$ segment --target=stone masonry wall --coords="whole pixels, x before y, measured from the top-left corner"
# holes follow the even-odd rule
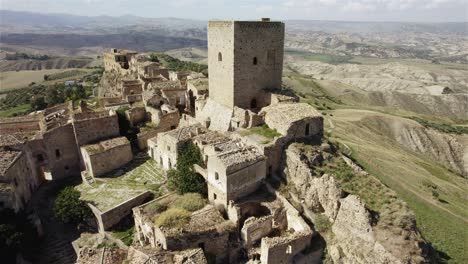
[[[281,87],[282,79],[284,40],[284,24],[280,22],[243,22],[239,21],[234,23],[234,104],[239,107],[246,109],[259,109],[266,105],[264,93],[264,89],[268,88],[272,89]],[[251,106],[254,99],[256,106]]]
[[[73,124],[76,137],[76,141],[79,146],[86,145],[86,144],[95,143],[100,140],[108,139],[119,136],[119,129],[118,118],[116,114],[106,116],[97,118],[87,119],[76,121],[75,120]]]
[[[133,155],[129,141],[127,144],[109,149],[100,153],[89,153],[86,149],[82,147],[81,150],[85,165],[88,172],[91,176],[96,177],[103,175],[128,163],[133,159]]]
[[[90,204],[88,204],[95,215],[98,222],[99,232],[103,232],[107,230],[116,224],[126,216],[131,213],[133,208],[144,203],[145,201],[149,200],[152,196],[151,192],[147,191],[126,201],[104,212],[102,212],[97,208]]]

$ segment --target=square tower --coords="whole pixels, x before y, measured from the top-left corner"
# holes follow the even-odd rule
[[[235,106],[246,109],[258,110],[268,104],[264,89],[272,89],[281,88],[283,64],[284,36],[284,22],[270,22],[268,18],[261,21],[210,21],[208,27],[208,63],[210,98],[227,107],[231,108]]]

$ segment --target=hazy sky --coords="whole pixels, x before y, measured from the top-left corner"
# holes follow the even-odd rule
[[[163,0],[18,0],[0,0],[0,9],[31,11],[45,13],[67,13],[90,16],[103,15],[119,16],[128,14],[147,17],[172,17],[205,19],[247,19],[263,17],[269,17],[279,19],[341,20],[376,21],[468,21],[468,0]]]

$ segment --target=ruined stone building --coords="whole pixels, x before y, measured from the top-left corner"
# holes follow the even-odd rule
[[[206,181],[209,202],[224,213],[227,220],[236,227],[237,231],[229,231],[229,239],[225,240],[225,231],[213,230],[208,233],[191,234],[192,226],[186,225],[183,232],[156,227],[144,209],[152,202],[134,209],[137,237],[142,245],[147,244],[167,250],[178,250],[201,247],[206,254],[217,254],[216,263],[235,262],[239,260],[239,251],[246,250],[249,261],[265,263],[291,263],[307,258],[302,252],[310,243],[313,232],[294,207],[266,184],[266,179],[281,169],[283,149],[293,141],[321,138],[323,134],[323,118],[320,113],[308,104],[298,103],[296,98],[276,92],[281,90],[281,84],[284,38],[284,23],[265,20],[258,22],[217,21],[208,23],[209,53],[209,79],[188,79],[186,90],[186,107],[177,128],[148,140],[149,154],[165,171],[174,168],[180,151],[185,144],[191,142],[198,146],[204,162],[193,169]],[[265,125],[279,134],[272,141],[264,142],[243,133],[250,128]],[[206,207],[206,211],[194,212],[193,217],[211,210]],[[157,103],[162,97],[150,99]],[[177,102],[173,100],[166,103],[173,105]],[[198,224],[190,222],[194,228]],[[223,254],[227,249],[231,254]]]

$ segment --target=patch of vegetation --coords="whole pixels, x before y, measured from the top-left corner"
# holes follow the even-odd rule
[[[66,187],[59,193],[55,201],[54,210],[54,214],[56,218],[65,223],[69,223],[76,224],[83,222],[88,218],[92,216],[92,213],[85,201],[80,200],[80,193],[72,187]]]
[[[269,126],[265,124],[261,125],[263,126],[253,127],[247,130],[243,131],[242,135],[256,134],[260,135],[266,138],[265,142],[261,142],[264,144],[269,142],[276,137],[281,136],[281,135],[276,129],[272,129],[268,127]]]
[[[50,59],[50,56],[46,55],[35,54],[19,53],[17,52],[13,54],[9,53],[7,53],[5,57],[5,60],[21,60],[25,59],[30,60],[46,60]]]
[[[0,212],[0,256],[2,256],[2,263],[16,263],[16,257],[19,252],[24,255],[32,250],[37,244],[38,237],[35,229],[25,213],[16,213],[10,209],[2,209]]]
[[[328,217],[322,214],[317,214],[315,219],[314,222],[314,226],[316,230],[322,233],[322,232],[326,232],[331,229],[332,224],[329,220]]]
[[[351,168],[339,157],[335,157],[330,162],[326,163],[323,169],[325,173],[333,175],[340,184],[343,190],[348,193],[358,195],[368,207],[370,209],[377,212],[383,212],[385,206],[395,201],[396,197],[378,180],[370,175],[361,175],[357,176]]]
[[[182,146],[178,151],[178,157],[177,161],[176,168],[168,171],[168,183],[170,188],[175,189],[178,193],[182,194],[187,193],[199,193],[206,194],[206,185],[204,179],[194,171],[193,164],[203,165],[203,160],[199,148],[191,142],[190,142]]]
[[[47,75],[44,75],[44,80],[47,81],[58,80],[62,79],[69,78],[85,74],[86,72],[87,71],[73,69],[75,70],[70,70],[56,73]]]
[[[31,105],[29,104],[23,104],[12,108],[10,108],[6,110],[0,111],[0,117],[11,117],[20,116],[28,114],[31,110]]]
[[[122,241],[125,245],[130,246],[133,244],[134,232],[134,226],[131,227],[125,230],[119,231],[113,231],[112,233],[114,237]]]
[[[146,214],[152,215],[159,214],[167,210],[167,206],[161,204],[156,202],[153,202],[144,207],[144,210]]]
[[[171,70],[178,71],[192,71],[202,73],[206,76],[208,75],[208,70],[207,72],[208,67],[207,65],[199,64],[198,63],[182,61],[176,58],[174,58],[166,54],[160,53],[152,53],[150,56],[150,60],[154,62],[158,62],[160,63],[167,68]]]
[[[178,228],[183,226],[189,222],[190,221],[191,213],[185,209],[179,208],[173,207],[175,208],[171,208],[157,216],[155,219],[155,224],[157,227]]]
[[[173,207],[176,207],[184,209],[188,211],[193,212],[201,209],[206,205],[206,201],[200,194],[196,193],[185,193],[185,194],[181,196],[177,199],[173,205]]]
[[[468,127],[458,126],[449,124],[441,123],[437,123],[426,120],[419,117],[413,117],[415,116],[409,117],[409,118],[416,121],[426,128],[431,128],[439,131],[444,133],[463,134],[468,134]]]
[[[9,117],[23,115],[27,114],[33,111],[41,110],[67,101],[72,101],[75,103],[81,100],[89,98],[92,94],[92,86],[81,86],[83,85],[66,86],[62,83],[59,83],[49,86],[42,84],[31,84],[30,86],[23,88],[5,92],[6,95],[0,100],[0,116],[5,117]],[[93,79],[100,78],[98,75],[99,69],[85,76]]]

